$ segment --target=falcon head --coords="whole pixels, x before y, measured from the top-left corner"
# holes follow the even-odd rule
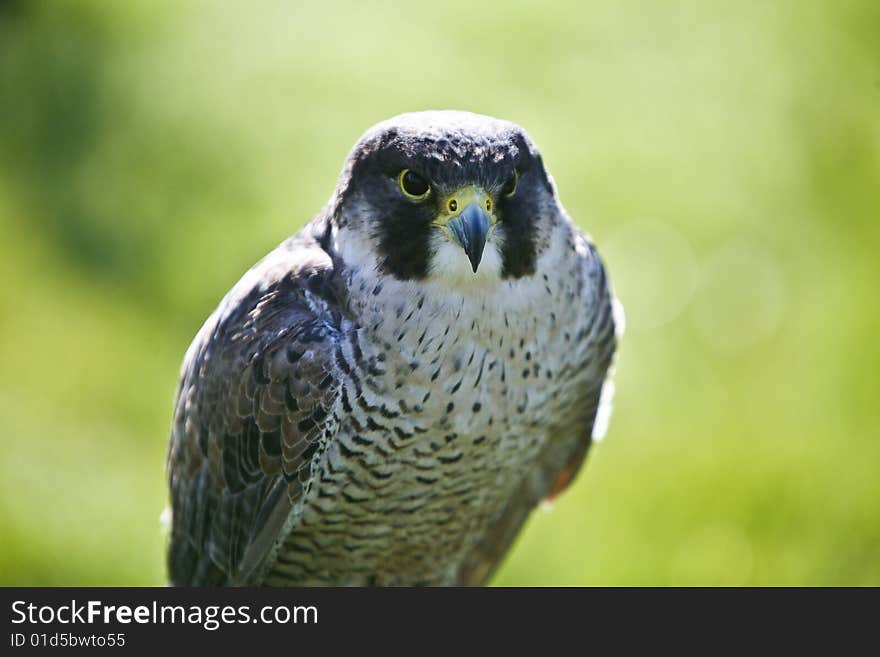
[[[348,263],[375,268],[376,272],[403,280],[440,280],[458,287],[534,275],[537,262],[562,214],[553,184],[532,141],[520,126],[494,118],[460,111],[431,111],[398,115],[369,129],[352,148],[330,206],[336,247]]]

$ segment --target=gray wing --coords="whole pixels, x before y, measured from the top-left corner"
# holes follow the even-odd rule
[[[592,440],[600,405],[610,402],[610,370],[623,326],[615,311],[615,300],[602,263],[593,245],[578,233],[578,251],[583,259],[584,286],[583,290],[585,307],[593,309],[592,320],[579,338],[585,349],[585,357],[572,365],[574,395],[569,411],[552,432],[557,438],[551,441],[540,455],[530,474],[512,497],[483,540],[466,561],[459,573],[457,585],[477,586],[486,583],[500,564],[532,510],[543,500],[552,500],[571,484],[584,462]]]
[[[332,263],[316,241],[306,232],[282,245],[245,275],[199,332],[185,357],[177,395],[167,467],[172,505],[171,538],[167,557],[171,583],[195,586],[256,583],[263,563],[270,557],[291,513],[309,482],[311,464],[336,429],[337,382],[333,361],[340,328],[331,289]]]

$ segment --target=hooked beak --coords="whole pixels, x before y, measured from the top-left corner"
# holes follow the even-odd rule
[[[472,266],[474,274],[476,273],[481,260],[491,223],[490,218],[481,205],[477,203],[471,203],[464,208],[461,213],[449,221],[446,226],[452,239],[464,249]]]

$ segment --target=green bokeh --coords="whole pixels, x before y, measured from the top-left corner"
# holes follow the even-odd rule
[[[583,475],[551,512],[536,512],[495,581],[499,584],[880,584],[880,21],[878,2],[753,2],[389,3],[251,3],[95,2],[0,2],[0,584],[163,584],[163,541],[157,517],[165,504],[164,457],[177,369],[188,343],[222,295],[249,265],[310,218],[328,198],[347,151],[365,127],[404,110],[463,108],[511,119],[526,127],[541,148],[570,215],[597,240],[630,320],[618,364],[615,412],[606,440],[593,451]]]

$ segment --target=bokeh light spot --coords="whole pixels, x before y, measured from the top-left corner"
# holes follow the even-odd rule
[[[622,302],[626,312],[628,330],[636,331],[655,328],[675,320],[689,304],[696,288],[698,271],[691,246],[683,234],[670,225],[652,221],[636,221],[627,224],[599,245],[609,267],[614,273],[615,292]]]
[[[705,340],[720,351],[738,351],[752,346],[771,335],[778,326],[783,315],[785,292],[782,274],[774,258],[763,246],[743,240],[736,240],[725,245],[706,263],[693,307],[693,323]]]

